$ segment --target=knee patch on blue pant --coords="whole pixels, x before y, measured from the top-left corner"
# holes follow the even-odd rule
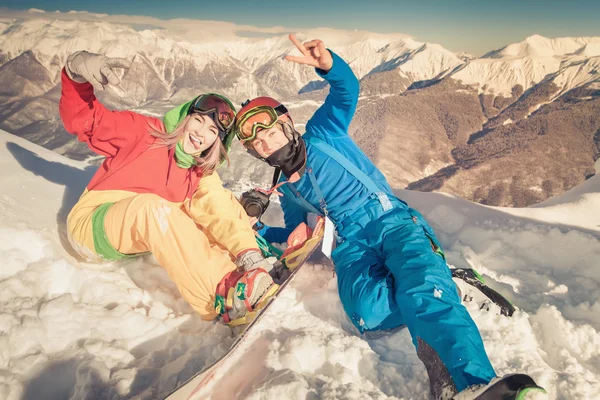
[[[377,328],[389,319],[385,329],[393,328],[402,324],[397,306],[394,299],[393,286],[393,280],[390,273],[374,250],[365,243],[361,241],[346,240],[332,253],[337,275],[339,295],[345,311],[356,327],[361,331]],[[394,323],[394,319],[390,320],[391,314],[395,314],[398,322]]]

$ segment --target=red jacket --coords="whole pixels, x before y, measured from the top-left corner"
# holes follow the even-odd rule
[[[59,109],[66,130],[88,145],[90,149],[106,158],[88,185],[87,190],[70,214],[68,223],[72,227],[84,227],[94,208],[106,202],[114,202],[136,193],[153,193],[168,201],[182,203],[182,207],[194,221],[222,246],[226,248],[234,257],[244,250],[257,248],[253,232],[243,209],[231,192],[223,188],[222,183],[216,172],[204,178],[200,169],[196,167],[185,169],[178,166],[174,159],[174,152],[166,147],[151,147],[158,139],[148,134],[151,124],[162,128],[163,124],[159,119],[145,116],[129,111],[110,111],[96,99],[91,83],[78,83],[71,80],[63,68],[62,75],[62,93]],[[84,232],[77,232],[77,228],[71,228],[72,236],[86,236]]]
[[[165,147],[150,148],[157,139],[149,134],[150,125],[163,128],[162,121],[156,118],[144,116],[130,111],[110,111],[96,99],[91,83],[78,83],[71,80],[63,69],[62,74],[62,93],[59,109],[66,130],[77,136],[80,141],[87,143],[90,149],[96,153],[107,157],[87,186],[87,190],[123,190],[139,193],[154,193],[167,200],[175,202],[183,202],[186,198],[190,198],[202,175],[198,168],[187,169],[179,168],[174,161],[172,152]]]

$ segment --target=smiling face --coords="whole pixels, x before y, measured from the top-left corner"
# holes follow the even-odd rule
[[[182,145],[185,152],[190,155],[198,155],[213,145],[218,138],[219,131],[213,119],[209,116],[196,113],[192,115],[186,124],[184,134],[182,138]]]
[[[276,151],[285,146],[289,141],[289,140],[283,131],[279,123],[268,129],[257,129],[255,139],[250,142],[250,144],[255,151],[262,157],[266,159]]]

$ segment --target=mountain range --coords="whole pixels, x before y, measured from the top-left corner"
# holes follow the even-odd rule
[[[319,29],[296,33],[301,40],[318,38],[348,62],[361,82],[360,102],[349,133],[382,170],[393,187],[426,191],[439,190],[488,205],[521,206],[537,203],[573,187],[594,174],[594,165],[600,154],[600,37],[550,38],[535,35],[477,57],[452,52],[437,44],[423,43],[407,35]],[[198,34],[194,40],[164,29],[140,29],[132,26],[99,21],[59,20],[43,15],[35,19],[0,18],[0,128],[77,160],[99,158],[65,132],[57,112],[60,95],[60,73],[68,55],[79,49],[132,60],[132,67],[124,73],[119,91],[110,88],[96,95],[105,105],[117,109],[128,109],[155,116],[206,91],[227,94],[236,104],[260,94],[276,97],[288,106],[299,131],[328,94],[328,87],[310,68],[285,61],[282,56],[294,51],[286,35],[277,33],[249,38],[230,24],[212,22],[206,34]],[[239,180],[269,183],[269,169],[250,159],[238,145],[233,147],[232,162],[248,165],[240,176],[238,169],[220,171],[230,186]]]

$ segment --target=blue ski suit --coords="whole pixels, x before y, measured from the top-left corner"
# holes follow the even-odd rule
[[[326,212],[335,225],[339,243],[332,254],[338,281],[339,294],[345,311],[359,331],[390,329],[404,324],[408,327],[419,356],[423,360],[421,347],[426,346],[441,359],[458,392],[474,384],[487,383],[496,376],[487,356],[478,329],[460,299],[434,232],[420,214],[394,195],[384,176],[354,142],[347,131],[358,102],[359,82],[345,61],[332,52],[334,66],[327,72],[316,69],[317,73],[330,83],[330,91],[324,103],[315,113],[307,124],[304,138],[307,150],[306,171],[298,182],[288,183],[282,187],[284,195],[281,201],[286,228],[265,227],[261,233],[269,242],[284,242],[292,228],[306,221],[307,212]],[[335,149],[368,176],[380,190],[379,196],[373,193],[342,165],[310,142],[314,139],[319,139]]]

